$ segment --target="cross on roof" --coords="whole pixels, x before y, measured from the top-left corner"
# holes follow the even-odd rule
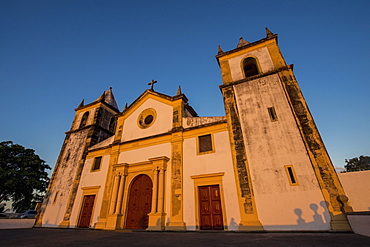
[[[154,80],[153,80],[149,83],[147,84],[151,86],[150,89],[150,90],[154,91],[154,84],[158,82]]]

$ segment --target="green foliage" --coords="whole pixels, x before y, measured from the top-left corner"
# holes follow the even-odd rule
[[[368,156],[363,156],[361,155],[360,157],[356,157],[348,160],[347,159],[345,160],[346,164],[345,167],[347,172],[359,171],[370,170],[370,157]]]
[[[20,211],[30,209],[35,207],[36,203],[40,201],[47,187],[49,180],[46,169],[52,169],[39,156],[35,154],[35,151],[31,149],[27,149],[22,146],[9,141],[0,142],[0,203],[7,201],[12,201],[12,206],[15,211]]]

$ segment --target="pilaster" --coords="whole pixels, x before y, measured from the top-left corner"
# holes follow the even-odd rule
[[[166,230],[185,231],[186,229],[186,225],[183,219],[183,158],[183,140],[182,131],[173,133],[171,142],[172,148],[171,171],[171,186],[170,184],[171,192],[171,197],[169,221],[166,226]]]
[[[100,212],[99,219],[95,226],[95,229],[105,229],[108,223],[108,216],[114,215],[118,194],[118,180],[116,183],[117,188],[112,188],[115,186],[115,182],[117,178],[117,167],[122,167],[121,173],[118,175],[126,177],[127,171],[127,164],[118,164],[119,150],[119,145],[112,146],[111,154],[106,182],[103,195],[102,204]],[[110,219],[109,225],[112,226],[112,220]],[[112,201],[116,201],[113,205]]]
[[[126,183],[127,171],[127,164],[123,163],[124,164],[120,164],[114,165],[114,178],[112,191],[112,195],[106,222],[105,229],[118,229],[122,228],[122,221],[123,217],[122,212],[122,205]]]
[[[165,200],[164,196],[165,180],[165,172],[167,168],[167,163],[170,159],[162,155],[162,157],[153,158],[149,159],[153,165],[153,185],[152,206],[152,210],[149,216],[149,221],[147,230],[152,231],[160,231],[165,229],[165,222],[166,214],[164,208],[164,204]]]
[[[263,230],[263,226],[259,220],[256,207],[250,173],[249,171],[243,135],[234,93],[233,86],[229,84],[229,86],[222,87],[222,92],[224,97],[225,109],[228,123],[230,127],[229,130],[230,141],[234,166],[235,177],[239,185],[238,198],[241,220],[239,224],[239,230]]]

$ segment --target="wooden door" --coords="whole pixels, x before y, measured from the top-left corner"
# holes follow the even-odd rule
[[[79,222],[78,227],[87,228],[90,226],[90,222],[94,205],[95,195],[88,195],[84,196],[81,214]]]
[[[219,185],[211,185],[209,186],[198,186],[199,199],[200,219],[200,230],[224,230],[221,202],[220,194]]]
[[[153,187],[151,179],[146,175],[139,175],[132,181],[129,193],[128,206],[126,220],[126,228],[131,229],[147,229],[148,225],[149,216],[147,215],[151,212],[152,192],[152,187]]]

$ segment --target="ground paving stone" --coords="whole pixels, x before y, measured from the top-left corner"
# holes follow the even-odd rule
[[[10,246],[14,247],[19,246],[25,247],[30,246],[54,246],[52,247],[67,246],[71,247],[78,246],[87,246],[91,247],[100,246],[107,246],[111,247],[118,246],[257,246],[261,247],[266,246],[333,246],[370,246],[370,237],[363,236],[351,233],[257,233],[235,232],[141,232],[119,231],[112,231],[80,229],[61,229],[39,228],[29,228],[25,229],[0,229],[0,246]]]

